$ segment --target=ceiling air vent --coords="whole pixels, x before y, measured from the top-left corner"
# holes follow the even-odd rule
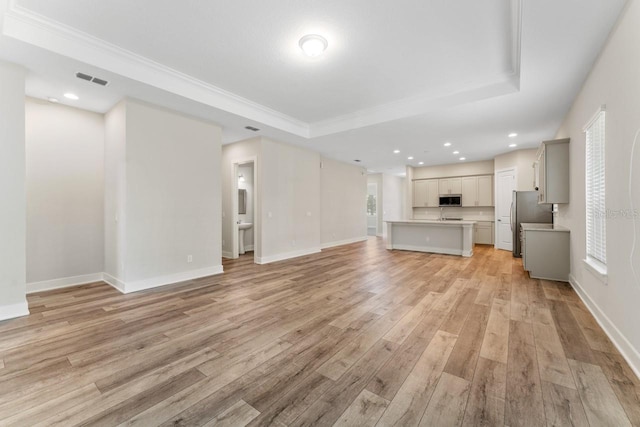
[[[92,76],[79,72],[77,72],[76,75],[77,78],[88,81],[91,81],[92,77]]]
[[[90,82],[103,86],[107,86],[109,82],[103,79],[86,74],[85,73],[77,72],[76,75],[77,78]]]
[[[106,86],[108,83],[108,81],[95,77],[92,80],[92,82],[102,86]]]
[[[260,130],[261,129],[251,126],[245,126],[245,129],[255,132]]]

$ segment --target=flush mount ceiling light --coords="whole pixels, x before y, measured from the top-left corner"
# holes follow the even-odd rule
[[[397,149],[392,152],[395,154],[401,153],[400,152],[400,150]]]
[[[413,156],[410,156],[406,159],[411,160],[415,159],[414,158]]]
[[[424,162],[420,161],[422,162],[417,163],[420,165],[424,165]]]
[[[452,145],[450,142],[445,142],[444,145],[446,147],[448,147]]]
[[[323,37],[319,35],[315,34],[310,34],[302,37],[299,42],[299,46],[305,54],[310,57],[316,57],[322,54],[326,49],[328,45],[327,40]]]
[[[510,133],[508,136],[509,138],[513,138],[518,136],[518,134],[516,133]]]
[[[76,95],[72,93],[65,93],[64,96],[65,98],[73,100],[79,100],[79,97]]]
[[[459,160],[462,161],[466,160],[466,158],[464,157],[460,157]]]
[[[517,144],[513,143],[508,145],[510,146],[508,147],[511,147],[512,148],[517,146]]]
[[[457,150],[453,152],[454,155],[459,154],[459,150],[458,152]]]

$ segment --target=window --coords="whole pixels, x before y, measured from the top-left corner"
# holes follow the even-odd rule
[[[367,193],[367,198],[366,202],[367,206],[367,213],[369,216],[373,216],[377,215],[377,200],[376,196],[377,192],[377,184],[373,183],[368,183],[367,189],[368,189]]]
[[[606,274],[606,216],[605,193],[605,112],[602,108],[585,128],[586,136],[586,241],[587,263],[602,275]]]

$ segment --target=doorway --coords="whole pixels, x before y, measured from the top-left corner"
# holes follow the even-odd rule
[[[368,183],[367,186],[366,213],[367,211],[367,235],[372,236],[376,236],[378,233],[378,204],[377,197],[378,185],[375,183]]]
[[[509,251],[513,251],[513,235],[511,223],[511,212],[512,194],[516,187],[516,168],[511,168],[502,170],[496,172],[496,237],[495,235],[496,248]]]
[[[258,247],[259,211],[257,207],[257,189],[258,191],[256,160],[253,158],[233,163],[232,171],[232,195],[231,199],[232,205],[232,258],[236,259],[242,256],[249,256],[255,259]]]

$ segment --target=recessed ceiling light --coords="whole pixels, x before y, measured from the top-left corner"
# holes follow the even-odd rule
[[[73,100],[78,100],[79,98],[78,96],[72,93],[66,93],[65,92],[64,97]]]
[[[518,134],[516,133],[510,133],[508,136],[508,137],[513,138],[518,136]]]
[[[459,160],[462,161],[466,160],[466,158],[464,157],[460,157]]]
[[[401,153],[400,152],[400,150],[397,149],[392,152],[395,154]]]
[[[446,147],[448,147],[452,145],[450,142],[445,142],[444,145]]]
[[[47,100],[52,103],[57,103],[60,101],[56,98],[52,97],[48,97]]]
[[[425,163],[421,161],[422,162],[417,163],[420,165],[423,165]]]
[[[452,153],[454,154],[459,154],[459,150],[458,152],[457,150]]]
[[[517,146],[517,144],[513,143],[508,145],[510,146],[508,147],[511,147],[512,148]]]
[[[323,37],[319,35],[315,34],[310,34],[302,37],[299,42],[299,46],[305,54],[310,57],[315,57],[321,55],[326,49],[328,45],[327,40]]]
[[[410,156],[406,159],[411,160],[415,159],[414,158],[413,156]]]

